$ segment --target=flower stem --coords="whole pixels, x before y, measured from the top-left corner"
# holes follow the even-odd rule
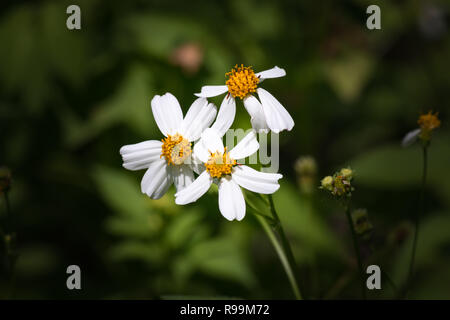
[[[414,217],[415,232],[414,233],[412,252],[409,268],[407,283],[407,289],[405,295],[406,295],[410,287],[414,269],[415,258],[417,249],[417,245],[419,233],[420,225],[420,215],[425,215],[425,192],[427,176],[428,149],[428,143],[423,145],[423,164],[422,179],[420,195],[420,209],[421,213],[417,212]]]
[[[365,279],[364,275],[362,259],[361,258],[359,245],[356,233],[354,227],[350,212],[350,205],[346,205],[346,209],[345,210],[352,236],[355,253],[357,259],[358,269],[360,277],[361,290],[362,296],[365,301],[366,298],[366,290]]]
[[[7,213],[8,217],[9,217],[11,213],[10,204],[9,200],[8,191],[6,191],[4,192],[6,207]]]
[[[256,217],[261,224],[268,237],[277,253],[286,273],[293,291],[294,295],[297,300],[301,300],[302,298],[300,291],[298,287],[294,273],[292,267],[282,246],[276,235],[272,229],[270,225],[265,218],[260,215],[256,215]]]
[[[297,300],[301,300],[302,298],[301,292],[294,274],[294,270],[296,270],[296,264],[294,256],[289,242],[287,238],[276,210],[272,196],[273,195],[268,195],[270,211],[275,222],[272,226],[277,233],[281,242],[281,247],[279,242],[277,241],[278,249],[274,242],[273,243],[282,262],[292,287],[293,292]]]
[[[396,297],[400,294],[400,290],[393,280],[392,279],[386,271],[385,273],[384,268],[380,267],[381,273],[384,279],[386,279],[388,284],[390,285],[393,290]],[[370,246],[371,254],[371,261],[379,261],[377,265],[381,266],[384,264],[381,262],[382,258],[380,253],[377,254],[375,247],[372,242]],[[370,260],[368,264],[372,264],[370,262]]]
[[[4,194],[6,209],[6,216],[5,223],[6,225],[5,230],[0,230],[2,235],[5,246],[6,254],[5,258],[6,260],[7,275],[9,280],[9,297],[11,297],[13,293],[14,283],[14,272],[13,272],[16,259],[13,247],[14,236],[11,230],[11,218],[12,220],[11,208],[9,198],[8,191],[5,191]]]
[[[262,217],[268,221],[269,221],[270,224],[273,225],[276,223],[274,219],[265,214],[262,213],[247,201],[247,204],[254,214]]]

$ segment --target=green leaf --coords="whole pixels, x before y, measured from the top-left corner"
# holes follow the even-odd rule
[[[296,243],[293,248],[299,260],[306,259],[314,252],[326,252],[333,255],[338,255],[344,251],[339,240],[335,238],[333,233],[321,218],[318,213],[312,205],[311,199],[300,195],[298,190],[287,181],[281,181],[281,186],[279,191],[275,193],[273,197],[276,208],[282,224],[289,236],[293,237]],[[301,247],[298,243],[302,243]]]
[[[401,148],[400,142],[397,144],[390,144],[376,148],[368,152],[358,156],[349,162],[355,173],[355,181],[358,185],[392,189],[396,189],[403,188],[407,186],[419,186],[422,174],[422,151],[419,143],[408,148]],[[450,165],[450,153],[449,136],[444,134],[439,135],[439,131],[436,131],[429,149],[428,174],[428,186],[433,187],[436,192],[440,195],[444,201],[450,201]]]
[[[164,261],[166,253],[163,247],[158,243],[139,242],[132,240],[128,240],[115,245],[109,249],[108,254],[110,258],[116,261],[134,260],[143,261],[148,264],[154,266]]]
[[[331,61],[327,63],[324,72],[331,86],[342,101],[346,103],[351,103],[357,100],[369,79],[372,73],[374,66],[374,62],[372,57],[366,53],[360,52],[354,52],[352,51],[347,53],[342,57],[336,60]]]
[[[440,261],[445,258],[443,249],[450,244],[450,234],[448,231],[450,227],[450,216],[447,211],[446,213],[436,213],[421,221],[419,239],[418,237],[415,265],[415,273],[426,270],[432,267],[435,263]],[[405,283],[408,275],[410,259],[411,259],[413,235],[412,234],[402,246],[392,264],[392,275],[394,282],[398,285]]]
[[[182,246],[188,244],[196,234],[205,234],[205,226],[201,224],[202,215],[200,215],[198,210],[186,210],[177,215],[167,227],[167,231],[165,237],[166,242],[173,248],[177,248]]]
[[[145,195],[140,192],[139,182],[129,176],[125,170],[117,170],[101,166],[97,166],[92,171],[92,175],[100,193],[106,202],[115,210],[125,216],[132,217],[143,217],[147,216],[152,207],[150,202]]]
[[[206,274],[220,278],[235,281],[244,285],[249,288],[253,287],[257,283],[249,264],[246,246],[247,241],[245,239],[248,234],[244,225],[239,226],[237,221],[236,223],[229,223],[235,229],[229,229],[221,235],[204,242],[198,243],[189,253],[189,257],[195,265],[197,269]]]
[[[63,118],[67,133],[67,142],[70,146],[74,147],[87,142],[116,124],[125,123],[137,133],[144,137],[148,137],[152,132],[156,133],[155,129],[156,127],[151,113],[150,102],[153,96],[153,92],[150,86],[150,74],[141,66],[136,65],[131,67],[117,92],[105,101],[95,108],[87,122],[83,122],[75,117],[73,113],[63,114]]]

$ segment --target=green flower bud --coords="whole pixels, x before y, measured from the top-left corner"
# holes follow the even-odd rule
[[[341,175],[337,175],[334,180],[333,188],[332,191],[333,195],[341,196],[350,195],[351,195],[352,188],[350,183],[345,177]]]
[[[366,238],[370,237],[371,232],[373,229],[373,227],[369,219],[368,213],[366,209],[357,209],[352,212],[352,219],[354,226],[356,234],[364,238]]]
[[[294,167],[297,174],[297,179],[299,187],[301,192],[305,194],[312,194],[315,190],[316,181],[317,177],[317,165],[315,159],[311,156],[303,156],[298,158],[296,162]]]
[[[325,176],[321,181],[321,187],[330,191],[332,190],[333,184],[333,177],[331,176]]]
[[[303,156],[299,158],[298,158],[295,164],[295,169],[298,174],[303,175],[316,175],[317,171],[317,165],[315,159],[311,156]]]
[[[351,180],[353,176],[353,171],[349,168],[343,168],[342,170],[341,168],[340,174],[345,178],[349,180]]]

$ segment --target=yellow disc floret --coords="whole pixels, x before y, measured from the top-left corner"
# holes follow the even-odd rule
[[[419,125],[421,129],[420,137],[423,141],[427,141],[430,140],[431,136],[431,132],[435,129],[439,127],[441,123],[438,117],[438,113],[433,114],[430,110],[427,114],[423,114],[419,117],[418,122]]]
[[[419,118],[418,123],[422,129],[428,130],[432,130],[438,128],[440,125],[440,121],[438,118],[438,113],[432,114],[431,110],[426,114],[422,114]]]
[[[255,74],[252,67],[244,67],[241,63],[241,66],[236,65],[231,71],[225,74],[228,78],[226,82],[228,89],[229,93],[234,97],[238,97],[242,99],[251,93],[256,92],[257,86],[260,80]]]
[[[229,154],[226,152],[227,148],[225,147],[223,153],[217,152],[211,153],[208,162],[205,163],[206,169],[212,178],[220,178],[225,175],[230,175],[233,167],[237,164],[237,161],[230,158]]]
[[[191,143],[178,133],[174,135],[169,135],[164,139],[160,140],[163,142],[162,147],[162,152],[160,158],[164,157],[169,165],[178,165],[183,164],[186,159],[190,156],[192,152],[191,147]]]

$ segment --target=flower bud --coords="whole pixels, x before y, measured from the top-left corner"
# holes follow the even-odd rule
[[[340,173],[345,179],[350,180],[351,180],[353,175],[353,171],[349,168],[344,168],[342,169],[341,169]]]
[[[316,175],[317,171],[317,165],[315,159],[311,156],[303,156],[299,158],[298,158],[295,164],[295,170],[298,174],[303,175]]]
[[[346,197],[350,197],[354,189],[351,183],[353,172],[350,168],[343,168],[332,176],[327,176],[321,180],[321,188],[330,191],[332,195],[339,198]]]
[[[350,181],[342,175],[338,175],[336,176],[335,176],[332,190],[332,194],[340,197],[343,196],[349,196],[351,195],[352,187]]]
[[[315,186],[317,182],[317,165],[315,159],[311,156],[303,156],[298,158],[295,164],[294,168],[297,174],[297,179],[300,190],[305,194],[312,194],[315,190]]]
[[[352,219],[354,226],[356,234],[364,238],[368,239],[370,236],[371,232],[373,229],[373,227],[369,219],[368,213],[366,209],[357,209],[352,212]]]
[[[330,191],[332,190],[333,184],[333,177],[329,176],[326,176],[321,180],[321,184],[322,188],[326,189]]]

